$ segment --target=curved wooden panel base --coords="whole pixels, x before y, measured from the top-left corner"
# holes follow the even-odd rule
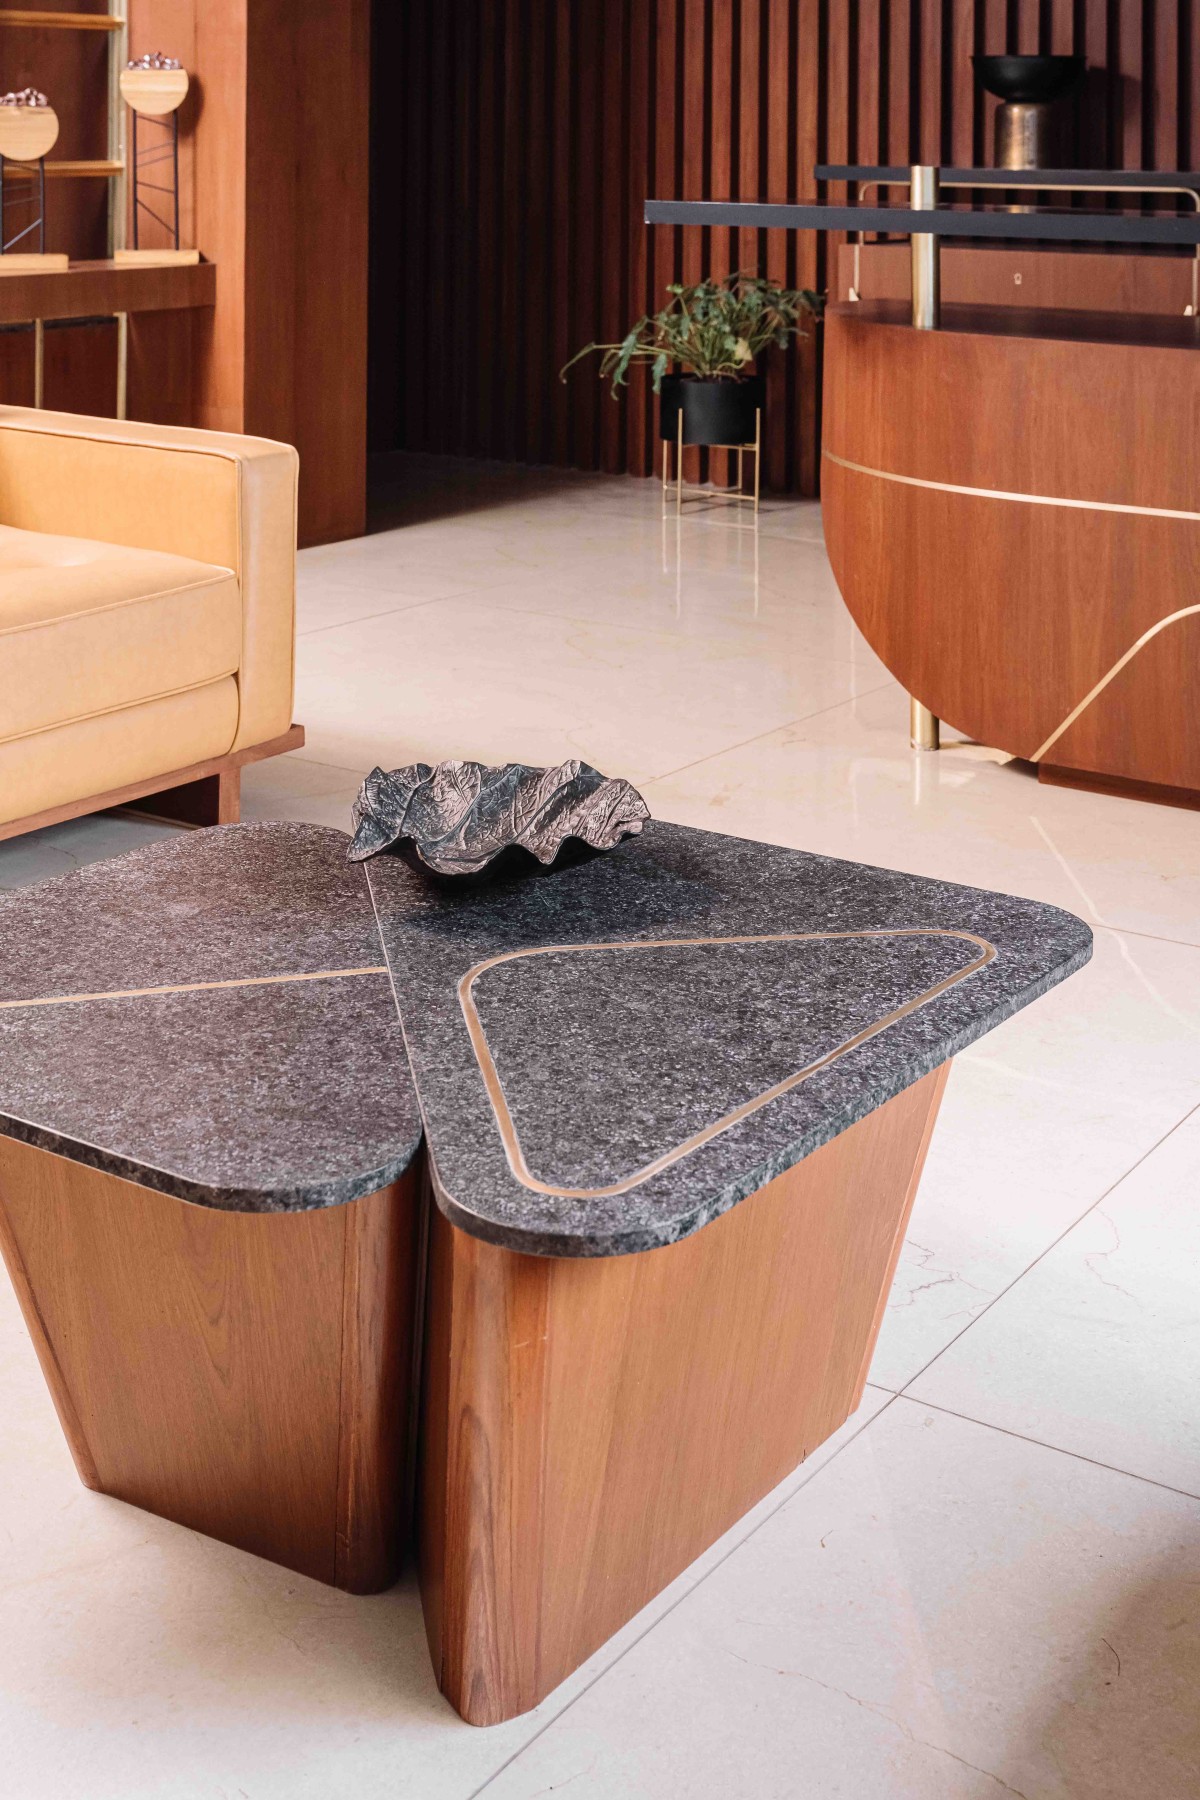
[[[526,1257],[476,1240],[433,1214],[421,1449],[419,1552],[426,1625],[439,1685],[465,1719],[492,1724],[533,1707],[837,1428],[857,1405],[949,1065],[901,1094],[697,1234],[665,1249],[600,1260]]]
[[[0,1137],[0,1246],[83,1483],[221,1540],[352,1592],[375,1592],[396,1580],[404,1545],[404,1464],[408,1427],[417,1219],[417,1175],[346,1206],[294,1214],[237,1214],[194,1206],[10,1139]]]
[[[1095,778],[1186,791],[1200,790],[1200,459],[1192,423],[1200,403],[1200,326],[1194,321],[945,308],[941,331],[913,331],[887,303],[832,308],[827,321],[822,503],[831,562],[849,610],[890,671],[933,713],[977,740]]]

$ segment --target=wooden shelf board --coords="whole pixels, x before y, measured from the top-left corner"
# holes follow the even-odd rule
[[[0,280],[0,324],[22,323],[39,318],[46,320],[80,318],[119,312],[132,313],[210,307],[215,303],[215,264],[203,262],[189,265],[156,264],[151,266],[105,260],[75,262],[64,270],[9,275]]]
[[[73,160],[63,159],[56,161],[46,160],[45,171],[47,179],[90,177],[108,177],[120,175],[124,169],[122,161],[96,160]],[[37,165],[17,162],[11,159],[5,159],[4,172],[5,179],[28,179],[36,177]]]
[[[108,14],[63,12],[23,9],[0,9],[0,27],[39,28],[112,32],[123,28],[125,20]]]

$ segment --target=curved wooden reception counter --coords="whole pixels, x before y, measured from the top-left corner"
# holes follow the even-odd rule
[[[935,715],[976,739],[1038,764],[1040,778],[1200,807],[1200,320],[945,306],[938,331],[915,330],[902,302],[837,305],[827,313],[822,500],[829,555],[848,609],[888,668]]]

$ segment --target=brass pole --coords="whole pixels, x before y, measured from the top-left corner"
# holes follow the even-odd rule
[[[41,318],[34,320],[34,405],[36,409],[42,409],[44,405],[44,322]]]
[[[933,233],[914,232],[911,236],[912,282],[912,322],[916,329],[936,329],[940,322],[940,271],[938,239]],[[938,170],[933,166],[913,165],[910,170],[910,203],[913,210],[934,210],[938,203]]]
[[[115,315],[117,324],[117,368],[116,419],[121,420],[127,419],[128,367],[128,334],[129,316],[127,312],[120,312]]]
[[[912,283],[912,325],[919,330],[935,330],[940,324],[940,269],[938,239],[935,234],[914,232],[911,237]],[[915,750],[938,750],[940,743],[939,719],[915,697],[910,697],[910,741]],[[938,171],[935,166],[913,165],[910,171],[910,205],[915,211],[936,209],[938,198]]]

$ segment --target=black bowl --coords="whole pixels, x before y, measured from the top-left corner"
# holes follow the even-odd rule
[[[1067,55],[974,55],[972,61],[976,74],[985,90],[1007,102],[1035,103],[1053,101],[1068,91],[1081,76],[1086,66],[1086,57]]]

